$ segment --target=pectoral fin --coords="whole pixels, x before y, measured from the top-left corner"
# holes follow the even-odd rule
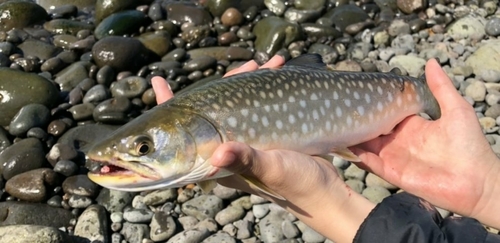
[[[361,162],[361,159],[347,148],[336,148],[332,150],[331,154],[334,156],[336,156],[348,161],[355,162]]]
[[[260,191],[264,193],[277,199],[285,201],[286,199],[268,187],[257,179],[255,178],[243,175],[236,175],[238,176],[242,179],[249,184],[252,189]]]
[[[206,181],[197,182],[197,185],[202,189],[203,193],[208,193],[217,186],[217,184],[216,180],[204,180]]]

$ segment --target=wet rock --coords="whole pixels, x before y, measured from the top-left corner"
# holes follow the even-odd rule
[[[237,242],[236,239],[227,233],[225,232],[218,232],[208,237],[201,242],[204,243],[218,243],[222,242],[227,243],[235,243]]]
[[[65,179],[62,185],[63,191],[66,193],[83,196],[93,197],[97,195],[98,190],[99,186],[90,180],[87,176],[88,175],[74,175],[76,176],[72,176]]]
[[[206,25],[202,25],[200,26],[192,26],[185,28],[183,32],[181,34],[181,38],[191,46],[195,46],[197,45],[203,40],[209,37],[211,32],[210,26]]]
[[[69,91],[76,87],[80,82],[88,77],[89,69],[91,65],[89,62],[84,61],[80,61],[72,64],[61,71],[55,75],[54,81],[59,84],[61,91]]]
[[[140,97],[145,91],[148,87],[148,85],[145,79],[141,77],[136,76],[132,76],[117,81],[113,84],[110,90],[113,97],[125,97],[131,99],[131,98]]]
[[[342,33],[336,29],[330,26],[326,26],[317,24],[308,23],[305,23],[301,25],[301,26],[304,32],[308,37],[323,38],[331,38],[335,39],[341,37]]]
[[[248,60],[253,57],[253,53],[245,48],[237,47],[208,47],[204,48],[199,48],[188,51],[187,54],[189,56],[193,59],[203,56],[209,56],[214,58],[219,61],[222,60],[234,61],[237,60]]]
[[[124,124],[130,120],[127,113],[132,108],[132,104],[128,98],[121,96],[115,98],[109,99],[102,102],[96,106],[93,112],[93,117],[95,121],[106,123],[115,124]]]
[[[286,5],[285,5],[284,1],[280,0],[264,0],[264,3],[267,8],[273,13],[278,16],[282,16],[284,13],[286,9]]]
[[[155,31],[157,32],[149,33],[145,33],[138,37],[138,38],[146,48],[153,52],[158,56],[163,56],[167,54],[170,50],[171,48],[171,39],[169,33],[165,31]]]
[[[54,34],[63,34],[76,35],[79,31],[86,30],[92,30],[94,29],[94,25],[79,21],[67,19],[56,19],[49,21],[44,24],[44,28]]]
[[[5,179],[9,180],[11,178],[19,174],[42,167],[43,164],[46,163],[45,154],[42,143],[38,139],[32,138],[28,138],[20,141],[10,146],[3,151],[0,155],[0,160],[2,164],[0,164],[0,171]]]
[[[122,229],[120,232],[124,237],[127,242],[134,243],[141,243],[144,238],[149,238],[149,230],[147,225],[143,224],[137,224],[126,222],[124,222],[123,225]]]
[[[57,55],[61,50],[61,49],[49,43],[42,41],[34,39],[30,39],[26,40],[18,46],[22,51],[24,56],[27,57],[25,56],[37,57],[42,60],[46,60]]]
[[[71,242],[70,237],[66,234],[54,227],[50,227],[34,225],[13,225],[9,226],[0,226],[0,242],[18,243],[31,242],[56,243],[60,243]]]
[[[309,22],[313,22],[321,16],[322,10],[323,9],[302,10],[297,9],[293,8],[288,8],[284,14],[285,19],[290,22],[303,23]]]
[[[18,113],[14,117],[11,122],[9,126],[9,133],[15,136],[19,136],[24,134],[30,129],[34,127],[45,127],[49,121],[50,117],[50,112],[48,108],[43,105],[39,104],[28,104],[20,109]]]
[[[48,16],[47,12],[42,7],[35,3],[27,1],[17,0],[12,1],[8,1],[0,4],[0,12],[4,15],[0,19],[0,31],[7,31],[13,29],[13,28],[22,29],[29,26],[40,23],[43,23]]]
[[[107,214],[103,206],[97,205],[93,205],[87,208],[83,212],[79,217],[74,230],[74,235],[87,239],[91,241],[95,241],[106,242],[109,237],[108,233],[109,223],[107,218]]]
[[[136,223],[146,223],[150,222],[152,218],[154,213],[150,210],[146,208],[141,208],[143,209],[133,209],[126,211],[123,213],[123,217],[127,222]]]
[[[197,71],[203,71],[210,68],[214,68],[217,63],[216,59],[210,56],[201,56],[187,62],[183,68],[184,69],[190,72]]]
[[[36,225],[54,227],[58,228],[61,227],[66,227],[70,225],[70,220],[74,217],[70,211],[60,208],[55,208],[45,204],[36,204],[17,202],[0,202],[0,226],[25,224],[32,225]]]
[[[213,21],[211,15],[203,8],[189,4],[183,3],[170,3],[166,8],[167,12],[168,20],[172,21],[175,24],[180,25],[184,23],[191,23],[195,26],[211,23]]]
[[[208,1],[203,1],[203,5],[208,9],[213,16],[220,17],[227,9],[232,7],[237,9],[244,14],[245,11],[253,9],[254,12],[265,7],[263,1],[264,0],[206,0]],[[248,19],[253,19],[252,17]]]
[[[243,16],[240,11],[235,8],[228,8],[223,14],[221,17],[221,21],[223,25],[228,26],[232,26],[241,24],[243,20]]]
[[[496,17],[495,17],[488,20],[485,26],[485,31],[488,35],[493,36],[495,37],[500,35],[500,18]]]
[[[155,213],[152,219],[150,226],[151,227],[150,234],[151,240],[157,242],[166,240],[173,236],[174,233],[176,232],[177,226],[172,216],[171,216],[164,212],[160,211]]]
[[[83,152],[87,152],[91,145],[92,145],[101,139],[107,136],[117,128],[116,126],[105,125],[99,124],[89,124],[87,125],[79,126],[69,129],[64,135],[59,138],[58,143],[67,144]]]
[[[154,0],[142,0],[132,1],[112,0],[96,0],[95,9],[95,20],[97,24],[107,17],[114,13],[116,13],[122,10],[132,9],[140,5],[146,4],[150,4]]]
[[[303,38],[303,33],[301,28],[296,24],[289,23],[282,19],[277,17],[268,17],[258,22],[254,27],[253,32],[256,36],[255,45],[257,51],[264,52],[271,56],[275,54],[278,50],[283,48],[287,46],[291,43],[298,40]]]
[[[56,9],[61,8],[66,6],[70,3],[72,5],[68,5],[70,6],[76,7],[80,9],[95,6],[96,2],[96,0],[80,0],[76,1],[58,0],[37,0],[37,3],[48,11],[52,9]]]
[[[407,14],[411,14],[412,13],[417,12],[427,7],[427,1],[425,0],[397,0],[397,5],[399,9],[403,12]]]
[[[97,39],[101,39],[107,36],[112,35],[121,36],[126,35],[130,35],[139,31],[139,28],[149,23],[150,20],[147,17],[143,12],[135,10],[128,10],[112,14],[99,23],[95,30],[95,34],[94,34]]]
[[[154,206],[163,204],[169,201],[172,201],[176,199],[178,195],[177,194],[177,190],[174,188],[169,188],[171,189],[167,189],[157,190],[152,192],[146,195],[143,200],[146,205],[150,206]]]
[[[67,201],[69,206],[72,208],[79,209],[84,209],[91,205],[93,200],[88,197],[76,195],[72,195],[68,198],[70,199]]]
[[[337,26],[343,31],[345,30],[347,26],[361,22],[363,22],[369,18],[368,14],[360,8],[355,5],[351,4],[346,4],[348,5],[343,5],[333,8],[326,13],[323,17],[328,18]]]
[[[2,112],[2,116],[0,116],[0,125],[7,126],[16,113],[25,105],[35,103],[44,105],[50,108],[54,105],[58,98],[59,90],[50,81],[36,74],[28,73],[23,72],[8,68],[0,68],[0,109]]]
[[[12,144],[8,136],[8,132],[1,126],[0,127],[0,153],[1,153],[8,147]]]
[[[15,176],[8,180],[5,185],[5,190],[11,195],[15,197],[24,201],[35,202],[40,202],[44,201],[47,197],[51,189],[50,187],[53,187],[60,183],[60,176],[52,170],[47,168],[41,168],[22,173]]]
[[[98,41],[92,48],[92,53],[95,63],[100,67],[107,65],[113,68],[117,72],[125,70],[136,71],[146,64],[159,60],[159,57],[147,49],[139,40],[132,38],[112,36],[108,36]],[[129,51],[122,51],[127,50]]]

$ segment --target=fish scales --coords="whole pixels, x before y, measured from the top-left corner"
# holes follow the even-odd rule
[[[393,73],[364,73],[331,71],[313,61],[319,56],[307,55],[292,60],[279,69],[264,69],[236,75],[209,83],[186,92],[150,110],[122,127],[92,147],[87,155],[90,162],[97,161],[102,165],[90,167],[89,178],[99,184],[110,189],[137,191],[183,186],[192,183],[198,183],[205,191],[215,186],[215,179],[231,175],[230,171],[212,167],[208,160],[220,144],[229,141],[239,141],[258,149],[287,149],[311,155],[333,154],[352,161],[359,161],[358,157],[348,150],[349,147],[388,133],[405,117],[423,112],[434,118],[440,118],[439,106],[423,79],[399,76]],[[252,186],[277,198],[283,199],[260,182],[238,174]]]
[[[184,107],[204,116],[218,126],[226,140],[243,142],[260,149],[271,149],[284,148],[311,154],[324,154],[326,149],[351,146],[353,141],[372,139],[380,134],[378,130],[385,134],[391,131],[394,126],[407,116],[426,110],[436,109],[436,102],[430,93],[424,81],[416,78],[399,76],[392,73],[370,73],[336,72],[297,66],[285,66],[280,69],[266,69],[231,77],[203,86],[176,99],[171,105]],[[329,139],[325,134],[331,134]]]

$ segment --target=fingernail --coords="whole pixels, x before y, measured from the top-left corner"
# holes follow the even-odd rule
[[[168,89],[171,91],[172,91],[171,87],[168,81],[166,81]]]

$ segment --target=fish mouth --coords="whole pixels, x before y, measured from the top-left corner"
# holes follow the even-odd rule
[[[117,158],[113,158],[108,160],[101,160],[97,159],[87,158],[87,167],[90,169],[88,174],[89,178],[95,181],[99,184],[99,181],[108,181],[113,179],[117,179],[114,184],[127,184],[130,182],[126,180],[132,180],[135,182],[149,180],[153,181],[162,179],[161,177],[154,169],[147,166],[136,161],[123,161]]]

